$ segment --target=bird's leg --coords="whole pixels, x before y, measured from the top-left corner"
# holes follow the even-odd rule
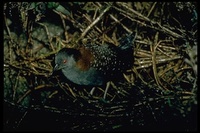
[[[90,95],[93,95],[95,88],[96,87],[93,87],[90,92]]]
[[[103,99],[105,99],[107,94],[108,89],[110,86],[111,81],[110,83],[110,81],[106,83],[106,90],[105,88]],[[90,95],[94,95],[93,94],[95,90],[95,87],[93,87],[90,92]]]
[[[107,94],[108,89],[110,86],[111,81],[110,83],[110,81],[106,83],[106,87],[103,98],[105,99]]]

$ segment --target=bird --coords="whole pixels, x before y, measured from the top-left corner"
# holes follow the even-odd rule
[[[105,44],[99,45],[90,43],[86,44],[83,45],[77,48],[62,48],[55,56],[55,66],[53,71],[56,71],[61,70],[64,76],[70,81],[78,85],[91,86],[95,87],[96,86],[101,86],[107,84],[108,82],[118,78],[118,75],[121,74],[132,67],[133,63],[133,43],[132,43],[136,36],[136,33],[132,33],[121,39],[119,44],[118,46],[111,44]],[[105,92],[106,93],[107,93],[107,86]],[[106,95],[106,94],[104,94],[104,99]]]

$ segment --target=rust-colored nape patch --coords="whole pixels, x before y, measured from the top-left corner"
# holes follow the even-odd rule
[[[86,47],[81,47],[79,50],[81,54],[81,55],[77,62],[77,67],[84,71],[84,70],[88,70],[90,68],[91,64],[90,63],[94,61],[94,57],[90,50],[85,48]]]

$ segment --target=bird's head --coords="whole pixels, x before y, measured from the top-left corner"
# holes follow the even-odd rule
[[[60,70],[66,68],[71,68],[75,66],[78,59],[80,55],[79,51],[75,49],[69,48],[64,48],[60,50],[55,56],[55,64],[54,71]]]

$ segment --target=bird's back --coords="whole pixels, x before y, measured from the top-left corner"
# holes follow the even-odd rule
[[[85,48],[89,50],[92,54],[94,59],[91,63],[91,67],[93,67],[98,71],[109,77],[110,76],[114,76],[115,74],[123,72],[125,70],[129,69],[133,64],[133,39],[135,38],[135,34],[131,34],[124,38],[122,39],[119,46],[116,46],[109,44],[96,45],[90,44],[85,45]]]

